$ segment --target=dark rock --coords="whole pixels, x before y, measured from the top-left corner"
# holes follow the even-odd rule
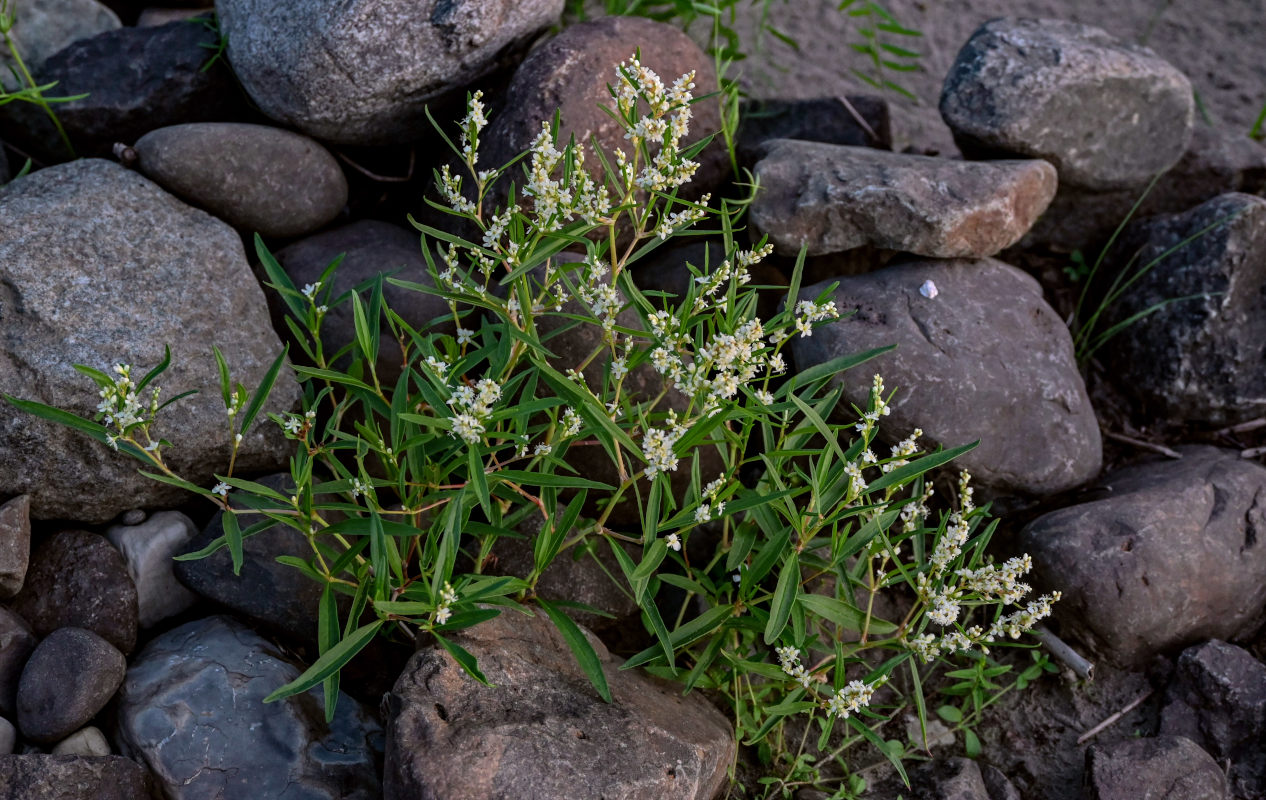
[[[489,75],[507,54],[520,51],[538,32],[556,21],[563,9],[563,0],[496,0],[492,2],[464,2],[460,0],[430,0],[420,5],[409,0],[353,0],[335,5],[311,0],[219,0],[216,5],[222,32],[229,38],[228,57],[242,85],[265,115],[319,139],[348,144],[381,144],[419,139],[429,128],[424,107]]]
[[[28,658],[38,643],[38,638],[31,631],[27,623],[23,619],[6,608],[0,606],[0,714],[13,719],[16,713],[16,696],[22,671]]]
[[[1127,739],[1104,745],[1094,744],[1087,750],[1084,796],[1087,800],[1198,800],[1226,800],[1226,781],[1221,768],[1206,752],[1189,740],[1182,737],[1161,736],[1154,738]]]
[[[0,140],[0,186],[6,183],[10,180],[10,173],[8,159],[4,143]]]
[[[136,643],[137,627],[137,591],[121,555],[103,536],[79,530],[65,530],[48,537],[33,553],[25,585],[12,604],[13,610],[29,623],[36,634],[43,637],[62,627],[84,628],[99,635],[126,655],[131,652]]]
[[[17,694],[17,724],[25,738],[39,743],[50,743],[62,740],[82,727],[98,713],[113,696],[122,682],[127,665],[124,655],[104,639],[91,631],[67,626],[54,631],[41,641],[29,658],[23,671]]]
[[[22,587],[28,566],[30,553],[30,498],[26,495],[22,495],[0,505],[0,598],[12,598]]]
[[[959,757],[935,760],[918,769],[912,777],[919,792],[918,797],[922,800],[992,800],[985,785],[978,765],[970,759]]]
[[[185,611],[196,601],[196,597],[175,579],[173,557],[182,553],[198,531],[192,521],[181,512],[163,511],[155,513],[148,521],[132,526],[111,526],[105,536],[122,554],[129,574],[136,586],[139,624],[142,629],[151,627],[160,621]]]
[[[137,141],[133,149],[141,172],[167,190],[245,231],[271,237],[292,237],[311,233],[336,217],[347,202],[348,186],[340,165],[326,149],[311,139],[282,129],[253,124],[204,122],[170,126],[151,131]]]
[[[382,275],[429,286],[433,285],[418,235],[392,224],[374,220],[359,221],[300,240],[277,252],[275,257],[298,288],[317,283],[328,266],[340,254],[345,255],[335,273],[331,298],[335,298]],[[383,280],[384,303],[420,332],[456,332],[448,304],[440,297],[391,285]],[[330,308],[323,321],[321,331],[326,352],[331,353],[356,339],[351,301],[347,300]],[[384,319],[378,363],[380,381],[393,386],[401,371],[401,350]],[[281,300],[274,292],[269,297],[276,315],[284,313]]]
[[[234,575],[231,556],[225,547],[202,559],[175,562],[174,571],[178,580],[199,595],[221,604],[266,628],[302,642],[315,641],[321,586],[292,566],[276,562],[278,556],[311,557],[312,550],[306,539],[292,528],[278,525],[243,540],[243,562],[240,574]],[[222,512],[218,512],[205,529],[187,545],[187,552],[196,552],[223,535]],[[287,493],[295,491],[289,474],[265,476],[258,481],[271,488]],[[265,518],[261,515],[243,514],[238,517],[240,528],[245,529]],[[234,508],[245,508],[237,498],[237,491],[231,491],[228,497]]]
[[[852,95],[845,97],[825,97],[810,99],[761,99],[744,101],[737,136],[737,151],[741,163],[750,165],[756,162],[765,143],[776,138],[815,141],[839,145],[870,147],[885,150],[892,150],[892,137],[888,104],[885,98],[867,95]]]
[[[1229,194],[1215,198],[1183,214],[1142,221],[1127,230],[1110,266],[1131,276],[1189,238],[1198,237],[1158,263],[1128,289],[1105,315],[1104,329],[1165,301],[1201,295],[1172,303],[1126,327],[1105,346],[1104,358],[1112,379],[1136,399],[1140,413],[1149,420],[1199,424],[1231,424],[1260,416],[1266,409],[1266,199],[1240,194]]]
[[[213,617],[185,624],[151,641],[133,661],[119,696],[118,723],[122,745],[151,769],[169,800],[240,797],[369,800],[380,796],[372,742],[381,732],[352,698],[340,694],[333,722],[326,725],[321,687],[265,706],[263,698],[298,677],[301,671],[277,648],[229,617]]]
[[[120,27],[120,20],[111,10],[95,0],[35,0],[22,3],[19,7],[9,4],[8,13],[15,13],[15,23],[9,34],[27,69],[36,70],[45,59],[76,41]],[[14,81],[11,70],[17,66],[7,47],[0,45],[0,84],[14,89]]]
[[[106,756],[111,755],[111,748],[103,733],[97,728],[93,726],[88,726],[77,731],[56,744],[50,752],[54,755]]]
[[[880,433],[895,441],[921,427],[923,448],[952,447],[980,440],[980,446],[954,461],[982,483],[1007,491],[1042,495],[1066,490],[1096,476],[1102,463],[1099,427],[1074,360],[1069,331],[1043,299],[1040,285],[1026,273],[993,259],[901,263],[869,274],[840,278],[834,301],[843,317],[791,342],[794,361],[799,370],[842,356],[897,343],[897,349],[837,378],[846,387],[836,418],[851,416],[850,405],[867,406],[873,374],[882,374],[888,387],[898,389]],[[816,298],[829,283],[801,289],[800,298]],[[936,293],[925,286],[932,280]]]
[[[1266,511],[1260,498],[1266,495],[1266,468],[1240,458],[1238,452],[1209,447],[1182,447],[1182,459],[1145,463],[1106,475],[1100,484],[1101,498],[1053,511],[1028,524],[1020,536],[1021,546],[1033,556],[1035,583],[1063,592],[1054,614],[1091,646],[1119,665],[1143,667],[1156,653],[1210,638],[1231,639],[1251,633],[1262,622],[1266,599],[1266,542],[1259,541],[1259,532],[1266,529]]]
[[[13,753],[17,739],[17,733],[13,724],[6,719],[0,717],[0,755],[9,755]]]
[[[803,246],[811,256],[859,248],[866,245],[933,257],[950,258],[991,256],[1018,241],[1047,206],[1056,192],[1056,175],[1052,166],[1040,160],[971,162],[892,153],[879,150],[790,140],[775,140],[766,144],[766,154],[754,169],[761,187],[750,209],[751,224],[768,235],[780,254],[796,255]]]
[[[561,637],[543,613],[529,619],[511,611],[454,637],[478,659],[479,668],[495,687],[479,685],[437,644],[416,653],[385,702],[388,714],[384,796],[389,800],[424,797],[505,798],[533,797],[540,800],[609,797],[664,800],[712,798],[724,783],[735,747],[729,722],[697,692],[683,697],[678,686],[660,683],[634,671],[621,671],[602,644],[591,638],[606,675],[615,702],[603,703],[584,676]]]
[[[1197,124],[1186,152],[1175,166],[1163,174],[1141,203],[1133,218],[1137,220],[1159,214],[1180,213],[1224,193],[1266,194],[1266,148],[1238,132]],[[1078,249],[1095,252],[1120,224],[1143,195],[1142,188],[1098,192],[1062,185],[1052,203],[1021,242],[1024,247],[1042,246],[1056,251],[1071,252]]]
[[[1261,747],[1266,733],[1266,667],[1245,650],[1222,641],[1215,640],[1186,649],[1178,660],[1176,672],[1168,687],[1161,719],[1161,733],[1186,737],[1200,745],[1217,759],[1231,761],[1230,777],[1236,796],[1251,797],[1266,795],[1266,751]]]
[[[217,32],[201,24],[182,21],[156,27],[122,28],[79,41],[47,59],[34,77],[41,83],[57,81],[56,96],[88,95],[80,100],[56,105],[56,113],[80,155],[108,156],[116,142],[133,142],[152,129],[188,122],[248,120],[253,115],[223,58],[204,71],[218,44]],[[17,131],[12,140],[29,146],[45,156],[63,159],[68,155],[47,118],[38,107],[22,103],[10,103],[0,121],[0,128]]]
[[[172,469],[187,479],[206,486],[228,465],[230,444],[215,362],[209,351],[213,343],[224,353],[234,380],[255,388],[283,347],[271,328],[262,292],[251,274],[239,236],[229,226],[177,200],[143,177],[103,160],[83,160],[43,169],[0,191],[0,387],[1,392],[54,405],[87,418],[96,413],[97,388],[71,365],[84,364],[107,370],[114,364],[134,364],[136,377],[162,360],[165,344],[172,349],[172,365],[156,382],[166,399],[193,388],[200,392],[163,410],[153,431],[174,444],[163,455]],[[130,508],[172,506],[188,497],[184,492],[138,475],[136,462],[74,431],[0,403],[0,495],[31,494],[31,516],[106,523]],[[292,446],[266,414],[288,411],[298,400],[299,389],[290,370],[283,369],[268,403],[242,441],[236,463],[238,474],[257,473],[284,466]]]
[[[154,797],[152,781],[147,771],[131,759],[119,756],[95,757],[91,756],[31,754],[0,756],[0,797],[17,800],[144,800]]]
[[[983,783],[987,790],[989,800],[1023,800],[1018,790],[1001,770],[988,764],[980,764],[980,770]]]
[[[984,23],[961,49],[946,78],[940,101],[941,114],[965,155],[1015,154],[1048,160],[1057,168],[1061,184],[1101,190],[1141,185],[1178,161],[1187,146],[1194,120],[1194,101],[1190,82],[1181,72],[1146,48],[1121,42],[1100,29],[1062,20],[1001,18]]]
[[[529,148],[541,131],[541,122],[552,120],[556,111],[561,115],[560,140],[566,142],[573,136],[581,143],[596,141],[610,159],[617,148],[631,154],[622,126],[607,113],[613,102],[608,87],[618,81],[617,67],[640,49],[641,64],[657,73],[667,86],[686,72],[695,72],[695,98],[719,91],[713,59],[677,27],[637,17],[609,16],[570,26],[532,51],[519,67],[506,93],[504,108],[492,116],[482,138],[480,163],[502,165]],[[701,164],[692,180],[682,190],[694,197],[709,190],[729,171],[728,156],[718,136],[695,160]],[[719,105],[711,99],[693,105],[689,133],[682,145],[692,144],[721,130]],[[586,147],[586,168],[597,177],[602,163]],[[521,173],[515,170],[516,182],[521,184]]]

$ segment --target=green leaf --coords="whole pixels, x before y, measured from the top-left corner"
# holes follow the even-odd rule
[[[245,434],[269,396],[276,382],[279,372],[287,357],[289,345],[287,345],[270,366],[259,386],[253,395],[241,419],[239,431]]]
[[[493,686],[478,668],[477,662],[474,656],[459,645],[436,633],[432,633],[435,639],[457,662],[466,673],[485,686]]]
[[[326,582],[319,605],[318,626],[318,647],[321,654],[328,652],[339,640],[340,627],[336,600],[330,584]],[[336,671],[324,680],[323,686],[326,721],[328,725],[333,719],[338,696],[339,684],[339,676]]]
[[[22,400],[7,394],[2,394],[3,398],[9,403],[19,409],[36,416],[80,431],[88,434],[98,441],[106,443],[106,430],[104,426],[71,413],[57,408],[33,401]]]
[[[954,723],[960,723],[963,718],[962,712],[959,708],[949,705],[942,705],[936,709],[937,715],[947,722]]]
[[[599,482],[582,478],[550,473],[542,473],[508,469],[498,469],[491,474],[492,478],[529,486],[604,490],[613,492],[615,487]]]
[[[827,596],[814,594],[800,594],[796,600],[809,611],[834,623],[844,630],[861,633],[865,625],[866,617],[865,612],[845,602]],[[895,624],[871,616],[869,632],[881,635],[894,632],[898,629]]]
[[[170,366],[171,360],[170,346],[164,345],[164,356],[160,363],[150,370],[141,380],[137,385],[136,390],[138,394],[152,381],[166,370]]]
[[[894,485],[900,485],[924,473],[950,462],[959,456],[974,449],[979,444],[978,440],[972,443],[930,454],[886,473],[869,485],[868,492],[872,493]]]
[[[236,514],[227,510],[222,513],[222,525],[226,542],[229,549],[233,567],[234,576],[239,576],[243,562],[243,538],[238,519]]]
[[[221,391],[222,400],[226,410],[230,407],[231,395],[232,390],[230,372],[226,361],[218,346],[213,344],[212,349],[217,365]]]
[[[306,320],[306,309],[299,292],[289,276],[276,260],[266,247],[261,236],[257,232],[254,237],[255,249],[260,262],[271,283],[277,288],[282,299],[295,318],[301,321]]]
[[[963,730],[964,736],[964,747],[966,755],[970,758],[975,759],[980,756],[982,749],[981,743],[976,733],[972,730],[968,728]]]
[[[600,661],[588,639],[574,621],[564,613],[543,599],[538,598],[537,603],[545,612],[554,624],[571,650],[579,665],[603,700],[608,703],[614,702]]]
[[[274,691],[263,700],[267,703],[307,691],[338,671],[353,657],[363,649],[384,624],[384,620],[376,620],[357,629],[319,657],[315,663],[294,681]]]
[[[787,623],[800,586],[800,568],[798,555],[793,551],[788,554],[783,563],[771,603],[769,619],[764,632],[764,642],[769,645],[777,641]]]
[[[674,649],[680,649],[711,633],[723,624],[733,615],[734,607],[727,605],[711,607],[699,616],[685,623],[670,634],[670,639]],[[660,654],[660,645],[655,645],[633,656],[621,666],[621,669],[630,669],[651,661]]]
[[[808,368],[798,373],[775,392],[776,397],[781,398],[797,388],[805,386],[819,380],[833,376],[848,369],[858,366],[890,351],[896,349],[896,344],[872,349],[859,354],[842,356]]]
[[[851,717],[847,719],[847,724],[860,734],[885,755],[901,777],[904,783],[909,786],[910,782],[900,758],[886,742],[857,717]]]

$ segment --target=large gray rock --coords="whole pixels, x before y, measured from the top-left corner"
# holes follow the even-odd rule
[[[870,246],[932,257],[949,258],[990,256],[1019,241],[1054,197],[1057,183],[1054,167],[1041,160],[970,162],[894,153],[872,149],[793,140],[774,140],[766,144],[766,155],[754,169],[761,187],[751,207],[751,222],[770,237],[779,253],[795,256],[803,246],[811,256]]]
[[[29,626],[23,619],[6,608],[0,606],[0,714],[11,719],[16,713],[16,694],[21,675],[27,659],[38,643],[38,639],[32,632]]]
[[[678,686],[660,683],[637,672],[621,671],[603,645],[592,638],[615,702],[604,703],[584,677],[566,644],[542,612],[530,619],[511,611],[464,632],[456,639],[478,659],[479,667],[494,687],[477,684],[436,644],[416,652],[384,703],[388,714],[384,793],[387,800],[461,797],[470,800],[531,797],[540,800],[608,797],[629,800],[710,800],[724,783],[735,748],[729,722],[697,692],[683,697]]]
[[[423,139],[430,129],[423,108],[450,93],[487,77],[507,54],[520,50],[534,35],[559,19],[564,0],[493,0],[487,3],[444,0],[355,0],[334,4],[312,0],[218,0],[216,7],[221,30],[228,38],[228,58],[247,93],[267,116],[317,138],[347,144],[373,144]]]
[[[380,796],[371,740],[381,733],[354,700],[340,694],[333,723],[326,725],[320,688],[267,705],[262,700],[271,692],[298,677],[300,671],[279,649],[229,617],[213,617],[185,624],[151,641],[130,666],[118,702],[118,722],[121,744],[152,771],[169,800],[208,800],[239,797],[368,800]]]
[[[243,230],[269,237],[290,237],[308,234],[334,219],[347,203],[348,185],[340,165],[326,149],[310,138],[269,126],[227,122],[203,122],[159,128],[138,139],[133,149],[141,172],[167,190]]]
[[[45,636],[62,627],[71,626],[90,630],[104,638],[125,654],[130,654],[136,643],[138,611],[137,591],[121,555],[103,536],[80,530],[65,530],[50,536],[39,545],[33,554],[25,585],[12,604],[12,609],[27,621],[38,635]]]
[[[28,566],[30,553],[30,498],[24,494],[0,505],[0,598],[12,598],[22,587]]]
[[[188,609],[196,600],[196,596],[177,581],[174,572],[174,557],[182,553],[199,530],[187,516],[177,511],[163,511],[155,514],[147,520],[136,526],[118,525],[107,528],[106,537],[122,555],[128,572],[136,587],[139,626],[144,629]]]
[[[872,376],[879,373],[897,393],[880,425],[882,434],[896,441],[917,428],[923,429],[922,447],[956,446],[980,440],[980,445],[955,462],[983,483],[1007,491],[1042,495],[1066,490],[1096,476],[1101,466],[1101,441],[1098,425],[1073,357],[1071,337],[1063,323],[1043,299],[1040,285],[1026,273],[993,259],[906,262],[871,273],[840,278],[834,299],[843,318],[816,329],[810,338],[798,336],[791,342],[795,366],[801,370],[837,357],[895,344],[897,349],[838,377],[845,389],[837,415],[851,416],[850,405],[867,406]],[[830,285],[825,283],[801,289],[800,298],[815,298]],[[932,281],[937,291],[927,290],[926,281]]]
[[[1183,737],[1161,736],[1153,738],[1124,739],[1113,743],[1092,745],[1086,752],[1086,767],[1083,797],[1088,800],[1225,800],[1227,787],[1223,771],[1216,761],[1196,744]]]
[[[1237,452],[1208,447],[1183,447],[1181,459],[1155,462],[1122,469],[1104,478],[1099,488],[1101,497],[1049,513],[1030,523],[1021,534],[1022,549],[1033,555],[1035,582],[1063,592],[1055,614],[1094,649],[1123,666],[1144,666],[1156,653],[1208,638],[1232,639],[1252,633],[1261,623],[1266,602],[1266,543],[1258,541],[1266,526],[1266,468],[1240,458]]]
[[[172,347],[172,367],[156,381],[167,398],[195,388],[200,392],[165,409],[153,431],[174,443],[164,457],[173,470],[192,481],[210,486],[213,474],[227,467],[230,444],[211,345],[221,349],[237,382],[256,388],[282,347],[269,322],[265,300],[248,266],[239,237],[230,227],[172,197],[142,177],[105,161],[85,160],[40,170],[0,191],[0,357],[0,392],[50,404],[90,418],[99,400],[95,386],[71,366],[80,362],[104,370],[120,362],[134,365],[139,374],[162,360],[165,345]],[[104,522],[133,507],[178,504],[185,493],[139,475],[134,461],[78,433],[0,403],[0,495],[30,494],[32,517]],[[265,413],[286,411],[296,403],[300,392],[291,372],[283,368],[270,400],[241,444],[235,468],[244,474],[284,465],[291,446]]]
[[[76,41],[121,27],[120,21],[113,11],[95,0],[27,0],[26,2],[9,4],[8,11],[15,14],[15,24],[10,33],[17,50],[28,69],[37,69],[45,59]],[[0,43],[0,85],[15,89],[15,82],[10,71],[16,64],[7,47]]]
[[[29,754],[0,756],[0,797],[25,800],[141,800],[152,797],[153,784],[147,771],[131,759],[119,756],[98,756]]]
[[[81,728],[103,708],[121,684],[127,666],[125,656],[104,639],[88,630],[66,626],[49,634],[35,649],[24,668],[17,695],[17,725],[26,739],[42,743],[52,743],[63,739]]]
[[[1130,325],[1106,345],[1103,355],[1113,378],[1136,400],[1141,413],[1150,420],[1210,424],[1233,423],[1260,416],[1266,409],[1266,199],[1233,192],[1210,200],[1185,213],[1142,221],[1128,229],[1109,266],[1130,273],[1152,262],[1187,239],[1196,238],[1155,265],[1110,308],[1103,326],[1123,321],[1159,303],[1199,295],[1170,304]]]
[[[1015,154],[1046,159],[1057,167],[1061,183],[1095,189],[1110,189],[1145,184],[1152,175],[1170,168],[1184,154],[1194,121],[1194,101],[1190,81],[1178,70],[1147,48],[1123,43],[1098,28],[1059,20],[1002,18],[983,24],[961,49],[944,83],[939,110],[963,152],[969,155]]]

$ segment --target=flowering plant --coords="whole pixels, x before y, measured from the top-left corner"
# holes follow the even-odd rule
[[[921,685],[937,667],[1016,636],[1049,612],[1050,596],[1005,614],[1026,595],[1027,557],[992,565],[983,552],[992,532],[963,473],[955,510],[930,523],[933,486],[925,476],[972,446],[921,454],[918,430],[880,455],[879,435],[892,393],[875,377],[867,406],[845,421],[837,375],[886,351],[887,347],[791,373],[783,350],[840,314],[828,295],[801,297],[798,264],[780,311],[761,320],[751,268],[772,252],[764,241],[741,247],[736,225],[745,203],[682,197],[704,142],[687,145],[693,86],[691,74],[666,85],[634,57],[617,69],[612,111],[626,130],[625,147],[611,150],[560,140],[557,127],[545,123],[527,156],[519,202],[492,208],[506,169],[479,170],[479,138],[487,122],[479,93],[472,95],[454,148],[465,174],[444,167],[435,174],[443,209],[479,231],[478,242],[420,223],[431,283],[389,282],[443,298],[451,313],[452,332],[416,327],[384,304],[381,278],[369,292],[332,297],[330,277],[298,289],[257,239],[260,260],[290,311],[289,326],[307,364],[293,367],[305,387],[302,411],[271,417],[295,443],[291,496],[226,472],[210,490],[185,482],[163,462],[164,443],[149,434],[160,407],[139,397],[166,363],[134,385],[125,366],[114,376],[89,370],[102,387],[101,425],[25,401],[10,401],[79,428],[145,462],[155,477],[205,495],[224,510],[224,546],[240,566],[243,539],[279,523],[295,529],[311,543],[311,556],[295,564],[324,587],[319,623],[320,658],[273,699],[324,685],[332,712],[339,670],[376,635],[434,638],[476,680],[485,681],[476,661],[450,634],[502,613],[543,611],[557,626],[600,696],[612,700],[605,676],[585,636],[560,606],[536,595],[541,577],[560,554],[608,547],[655,643],[624,663],[727,696],[741,739],[763,747],[786,773],[770,790],[789,792],[807,757],[784,745],[788,723],[820,723],[819,749],[869,739],[902,766],[877,731],[911,705],[927,724]],[[726,255],[718,264],[686,265],[691,277],[683,294],[644,293],[631,277],[631,267],[655,246],[709,219]],[[235,441],[253,423],[283,363],[281,356],[256,392],[234,385],[218,351],[223,397]],[[532,566],[524,575],[493,574],[493,546],[533,522]],[[323,346],[322,325],[330,306],[346,302],[353,310],[355,340],[331,354]],[[402,356],[394,385],[380,380],[379,349],[383,335],[395,338]],[[884,594],[895,596],[904,618],[890,620],[878,611]],[[241,530],[239,513],[263,514],[263,521]],[[340,619],[336,595],[351,596],[350,610]]]

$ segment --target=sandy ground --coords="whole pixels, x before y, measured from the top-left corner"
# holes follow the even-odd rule
[[[921,39],[894,38],[892,43],[921,52],[922,72],[902,74],[905,83],[920,97],[917,104],[892,94],[894,135],[898,149],[907,145],[950,153],[957,152],[936,108],[943,78],[959,49],[981,23],[996,16],[1056,17],[1099,26],[1127,41],[1144,43],[1186,72],[1211,123],[1247,133],[1266,101],[1266,0],[940,0],[887,0],[886,6],[904,26],[924,32]],[[798,52],[767,36],[761,51],[743,65],[743,80],[755,96],[811,97],[861,91],[874,92],[850,72],[867,66],[868,60],[848,46],[857,41],[856,20],[837,10],[838,0],[771,0],[770,18],[801,46]],[[743,3],[738,29],[751,32],[764,0]]]

